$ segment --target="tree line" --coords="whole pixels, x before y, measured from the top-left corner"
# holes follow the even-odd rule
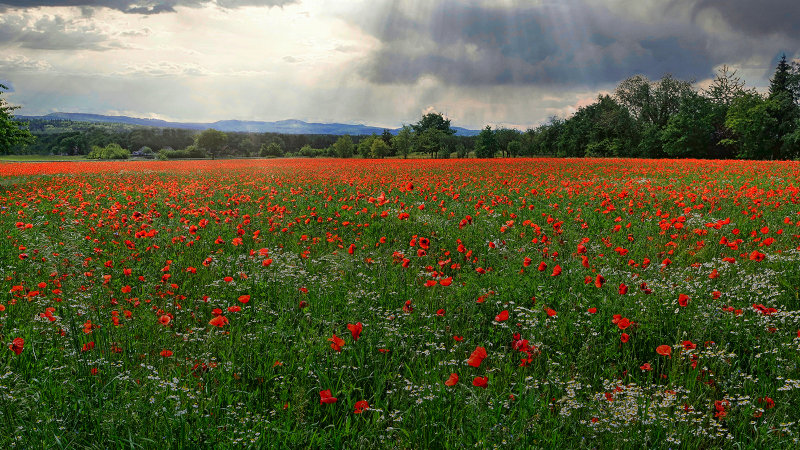
[[[439,113],[427,113],[416,123],[403,126],[396,134],[389,131],[368,136],[296,135],[273,133],[226,133],[211,129],[202,131],[74,122],[67,120],[29,120],[27,124],[14,120],[10,113],[15,107],[7,105],[0,96],[0,152],[54,154],[125,157],[129,154],[161,158],[276,157],[292,156],[311,157],[368,158],[407,157],[414,152],[432,158],[518,156],[754,159],[800,159],[800,63],[791,63],[783,56],[777,66],[767,93],[760,93],[726,67],[722,67],[708,87],[697,88],[691,80],[679,80],[668,74],[654,81],[638,74],[623,80],[611,94],[599,95],[594,103],[580,108],[568,118],[553,116],[545,123],[526,131],[486,126],[477,136],[457,136],[448,119]]]

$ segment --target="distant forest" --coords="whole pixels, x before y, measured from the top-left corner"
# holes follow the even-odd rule
[[[26,121],[36,141],[10,148],[11,153],[30,154],[86,155],[95,158],[126,158],[132,156],[157,158],[278,157],[285,156],[367,158],[404,157],[415,153],[434,158],[517,156],[755,159],[783,160],[800,158],[800,64],[787,62],[785,55],[779,62],[766,93],[759,93],[726,67],[722,68],[708,87],[699,90],[691,80],[679,80],[668,74],[654,82],[639,74],[622,81],[611,95],[600,95],[593,104],[582,107],[569,118],[553,117],[538,127],[524,131],[486,127],[476,136],[456,136],[449,119],[438,113],[426,114],[415,124],[404,126],[397,135],[385,130],[381,135],[351,136],[262,133],[225,133],[214,130],[201,131],[116,124],[34,119]]]

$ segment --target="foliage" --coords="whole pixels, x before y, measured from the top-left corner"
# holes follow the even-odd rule
[[[353,156],[355,149],[355,147],[351,138],[349,135],[345,135],[338,138],[332,147],[332,153],[336,156],[340,158],[349,158]]]
[[[271,142],[268,144],[262,144],[260,151],[260,156],[265,157],[278,157],[283,156],[284,150],[278,142]]]
[[[226,147],[228,140],[226,133],[213,129],[206,129],[197,136],[195,140],[195,145],[210,155],[214,159],[221,154]]]
[[[390,155],[391,148],[382,137],[372,141],[370,148],[370,152],[369,156],[372,158],[382,159],[383,158]]]
[[[14,119],[12,112],[20,107],[14,106],[8,104],[2,97],[3,90],[8,90],[7,86],[0,84],[0,154],[9,154],[14,147],[20,145],[26,145],[34,142],[34,137],[23,123]]]
[[[93,146],[91,152],[86,156],[91,159],[101,159],[105,160],[120,159],[129,159],[131,154],[127,149],[123,149],[119,144],[113,143],[103,147]]]
[[[407,158],[411,150],[413,136],[411,127],[404,124],[397,135],[392,138],[392,146],[395,150],[396,154],[401,155],[404,159]]]
[[[492,158],[499,149],[499,145],[495,133],[488,124],[479,134],[475,146],[475,154],[477,158]]]
[[[450,125],[451,123],[450,119],[445,119],[444,116],[440,113],[431,112],[426,114],[416,123],[411,125],[411,127],[415,133],[420,134],[432,129],[438,130],[446,135],[453,135],[456,131],[452,129]]]

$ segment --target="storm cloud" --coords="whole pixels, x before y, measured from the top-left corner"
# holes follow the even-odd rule
[[[769,28],[759,20],[748,22],[746,13],[732,12],[719,1],[705,0],[698,2],[689,14],[669,3],[651,4],[654,21],[628,15],[596,2],[567,0],[563,1],[545,1],[535,6],[471,3],[452,1],[437,2],[425,15],[416,14],[414,3],[386,2],[378,17],[382,18],[362,27],[380,41],[380,45],[362,66],[361,73],[370,81],[380,84],[412,84],[425,77],[433,77],[447,83],[463,85],[599,85],[616,82],[637,72],[656,79],[668,72],[683,79],[701,79],[713,75],[715,67],[741,54],[742,48],[751,50],[752,45],[707,30],[694,20],[703,10],[714,9],[735,27],[741,21],[749,24],[748,33],[795,32],[800,21],[782,21],[783,26]],[[799,15],[800,8],[782,2],[791,15]]]
[[[757,1],[745,0],[698,0],[694,6],[694,15],[710,12],[717,14],[735,29],[752,36],[763,37],[779,34],[796,39],[800,38],[800,4],[794,0],[761,0]]]
[[[351,122],[393,127],[416,121],[424,111],[438,110],[448,115],[455,125],[478,129],[486,125],[532,127],[554,115],[565,116],[595,101],[599,93],[611,93],[621,80],[640,73],[654,80],[668,74],[706,86],[723,64],[729,66],[752,87],[765,90],[783,52],[791,59],[800,57],[800,8],[791,0],[421,0],[0,0],[0,79],[14,83],[15,91],[7,96],[23,107],[19,113],[34,115],[53,111],[111,113],[185,121],[301,119],[318,122]]]

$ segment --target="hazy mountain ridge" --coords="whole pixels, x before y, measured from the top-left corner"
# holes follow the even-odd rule
[[[262,121],[222,120],[211,123],[181,122],[173,122],[157,119],[149,119],[124,116],[111,116],[94,114],[54,112],[43,116],[17,116],[18,119],[70,120],[74,121],[108,123],[120,123],[124,124],[168,128],[174,128],[200,130],[211,128],[225,132],[240,132],[296,134],[360,135],[381,134],[385,128],[358,124],[324,123],[310,123],[299,120],[292,119],[270,122]],[[452,127],[459,136],[470,136],[477,135],[480,131],[457,127]],[[397,134],[401,128],[388,130],[393,134]]]

